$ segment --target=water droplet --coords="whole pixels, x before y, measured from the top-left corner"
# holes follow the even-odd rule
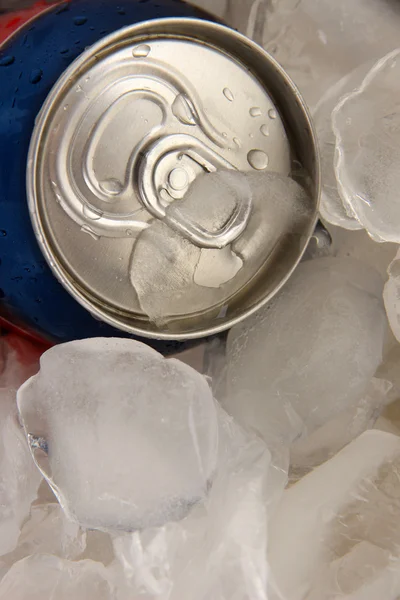
[[[172,107],[172,111],[175,117],[182,123],[188,125],[193,126],[197,124],[198,118],[194,107],[191,101],[184,94],[180,94],[176,97]]]
[[[5,66],[9,66],[15,62],[15,57],[11,55],[7,55],[0,58],[0,67]]]
[[[241,148],[242,146],[242,145],[241,141],[237,138],[235,138],[237,137],[233,138],[233,141],[238,148]]]
[[[76,92],[78,93],[83,91],[83,89],[81,85],[79,84],[78,84],[75,89]]]
[[[132,55],[136,58],[144,58],[148,56],[151,50],[150,46],[146,44],[142,44],[140,45],[135,47],[132,51]]]
[[[42,79],[43,73],[44,72],[40,69],[33,69],[31,73],[29,79],[30,83],[34,84],[38,83]]]
[[[258,107],[252,107],[249,112],[250,112],[251,117],[255,118],[256,117],[261,116],[262,112],[260,108]]]
[[[2,237],[6,237],[7,235],[7,234],[6,230],[2,229],[0,231],[0,236]]]
[[[234,100],[234,96],[232,92],[229,88],[224,88],[223,93],[225,97],[229,102],[233,102]]]
[[[268,114],[269,118],[274,120],[275,119],[277,118],[277,114],[275,109],[270,109],[268,112]]]
[[[168,181],[172,189],[179,191],[184,190],[187,186],[189,182],[189,178],[187,173],[185,169],[179,167],[174,169],[170,172]]]
[[[115,196],[121,193],[123,187],[122,183],[118,180],[114,178],[109,178],[99,183],[100,188],[104,193],[108,195]]]
[[[252,167],[256,170],[264,170],[267,168],[269,160],[267,155],[263,150],[252,149],[248,154],[248,161],[251,167]]]
[[[64,105],[63,109],[65,112],[68,108],[69,106],[67,103],[66,105]]]
[[[89,235],[95,240],[97,241],[99,238],[99,237],[88,225],[84,225],[81,227],[81,231]]]
[[[263,124],[260,129],[261,133],[266,137],[270,136],[269,135],[269,129],[267,125],[265,124]]]
[[[87,21],[87,17],[82,16],[78,16],[74,18],[73,21],[76,26],[80,26],[84,25]]]
[[[84,216],[89,219],[93,221],[99,220],[102,216],[103,212],[87,205],[83,205],[83,207],[82,211]]]
[[[126,234],[128,237],[132,237],[133,235],[133,231],[129,229],[126,230]]]
[[[70,51],[69,50],[68,48],[64,48],[60,50],[60,54],[66,54]]]
[[[225,132],[223,132],[222,135],[223,138],[227,138],[228,136],[229,135]]]

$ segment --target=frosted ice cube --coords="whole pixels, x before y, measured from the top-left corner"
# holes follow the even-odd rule
[[[162,524],[185,516],[193,504],[205,496],[214,471],[217,451],[217,420],[214,400],[206,380],[190,367],[174,359],[167,360],[146,345],[129,340],[100,338],[73,342],[53,348],[42,355],[40,373],[28,381],[18,392],[18,406],[35,460],[52,487],[68,516],[85,527],[96,529],[129,531]]]
[[[115,596],[111,585],[108,580],[108,575],[104,566],[89,560],[77,562],[73,562],[45,554],[39,554],[26,558],[14,564],[0,583],[0,600],[41,600],[53,598],[59,600],[114,600]]]
[[[320,150],[322,191],[321,195],[320,212],[323,219],[327,222],[349,230],[357,230],[363,227],[356,218],[350,206],[345,204],[338,188],[335,171],[336,139],[332,127],[332,112],[342,97],[357,88],[374,63],[368,62],[347,75],[330,88],[318,103],[313,115]]]
[[[294,481],[302,477],[312,469],[331,458],[345,446],[365,431],[374,427],[380,415],[391,401],[390,392],[393,386],[387,381],[374,378],[365,392],[355,405],[341,411],[337,416],[332,418],[311,433],[305,431],[301,437],[292,444],[290,451],[290,480]]]
[[[0,350],[2,357],[2,371],[0,375],[0,470],[1,474],[0,483],[0,556],[10,552],[14,549],[17,543],[22,523],[28,516],[31,503],[36,497],[41,477],[33,462],[28,449],[23,431],[18,421],[16,399],[16,390],[23,381],[37,370],[38,351],[30,343],[13,336],[6,336],[0,339]]]
[[[381,598],[396,600],[400,591],[400,532],[399,521],[400,477],[400,437],[377,431],[370,431],[365,433],[329,461],[316,469],[286,491],[271,523],[270,532],[269,562],[275,583],[275,595],[271,593],[271,599],[299,600],[306,598],[312,600],[335,600],[340,597],[355,600],[374,600]]]
[[[350,207],[358,220],[375,240],[400,243],[400,202],[397,197],[400,180],[398,166],[400,159],[400,119],[397,99],[400,88],[400,51],[396,50],[377,62],[362,82],[359,88],[342,99],[332,113],[332,125],[336,140],[337,149],[335,167],[336,178],[338,182],[340,194],[345,204]]]
[[[227,24],[254,39],[259,43],[262,38],[267,3],[266,0],[193,0],[189,0],[190,4],[194,5],[207,11],[216,17],[224,19]]]
[[[244,231],[233,243],[221,249],[206,249],[189,242],[170,226],[160,221],[154,223],[140,235],[135,245],[131,261],[131,282],[137,293],[142,310],[157,324],[164,325],[180,315],[214,310],[216,318],[225,309],[224,302],[242,289],[259,271],[265,263],[267,257],[283,243],[287,234],[302,236],[310,226],[313,207],[309,195],[301,185],[289,177],[274,173],[248,174],[230,171],[221,171],[198,177],[191,186],[183,200],[173,202],[166,210],[167,216],[181,222],[183,217],[214,233],[228,221],[238,203],[251,198],[252,208],[250,218]]]
[[[0,558],[0,578],[13,564],[26,557],[35,554],[50,554],[69,559],[75,559],[84,551],[86,543],[86,533],[81,530],[77,524],[67,519],[58,503],[53,504],[32,505],[28,520],[23,524],[16,548],[10,553]]]
[[[389,279],[385,285],[384,294],[384,299],[386,311],[391,328],[397,340],[400,341],[400,252],[399,250],[396,256],[388,268]]]
[[[197,505],[187,518],[178,523],[170,523],[161,528],[125,535],[114,540],[115,551],[120,567],[115,571],[116,579],[121,580],[124,572],[127,584],[123,600],[137,596],[165,600],[181,600],[188,597],[192,600],[247,598],[266,600],[268,569],[266,558],[267,526],[268,517],[282,493],[287,478],[271,461],[271,455],[261,440],[241,429],[221,410],[219,414],[220,420],[220,440],[218,462],[215,479],[206,503]]]
[[[369,266],[379,273],[385,283],[388,278],[387,271],[390,264],[396,255],[398,246],[392,243],[378,243],[371,239],[365,230],[359,231],[349,231],[345,229],[328,224],[327,228],[330,233],[332,238],[331,253],[332,256],[344,259],[348,258],[357,260]]]
[[[370,59],[377,60],[386,53],[398,47],[398,30],[400,22],[400,9],[396,2],[378,2],[374,0],[337,0],[333,2],[327,0],[271,0],[267,4],[268,10],[264,28],[263,45],[281,64],[299,87],[309,105],[312,109],[329,88],[348,73]]]
[[[228,364],[226,396],[221,399],[226,410],[240,421],[257,430],[268,441],[278,439],[289,445],[301,435],[305,437],[344,411],[356,408],[382,359],[382,352],[386,323],[382,300],[382,281],[377,273],[362,263],[348,259],[324,258],[302,263],[284,288],[271,303],[240,325],[233,328],[228,337]]]

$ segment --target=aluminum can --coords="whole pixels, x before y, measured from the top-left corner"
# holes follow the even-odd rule
[[[78,338],[103,335],[130,335],[94,317],[72,297],[58,281],[42,253],[32,226],[27,204],[26,183],[26,172],[29,144],[36,119],[48,94],[61,75],[82,52],[102,38],[124,26],[151,20],[169,17],[188,17],[205,18],[204,13],[182,2],[173,0],[75,0],[52,6],[42,2],[27,10],[1,15],[0,32],[0,193],[0,319],[3,324],[53,342],[62,342]],[[153,344],[163,351],[175,351],[179,345],[172,343]]]
[[[316,226],[320,185],[318,154],[311,122],[299,92],[276,61],[246,37],[222,25],[197,18],[186,18],[176,17],[145,19],[109,34],[102,29],[103,38],[85,50],[59,77],[37,114],[26,163],[27,201],[32,225],[45,265],[53,274],[53,285],[61,285],[66,296],[98,329],[109,328],[131,335],[167,341],[197,339],[224,331],[262,306],[279,290],[300,261]],[[217,171],[269,171],[284,177],[297,171],[308,189],[309,207],[300,229],[282,232],[274,247],[262,254],[263,240],[276,224],[254,209],[251,196],[241,189],[234,210],[220,227],[205,226],[210,208],[199,207],[200,219],[187,218],[175,209],[198,176]],[[152,256],[141,267],[145,276],[149,264],[149,282],[169,318],[158,322],[147,313],[131,276],[137,265],[137,248],[148,228],[160,222],[187,242],[189,255],[194,248],[202,261],[201,284],[193,286],[191,297],[184,293],[171,294],[168,286],[175,276],[176,258],[172,254],[164,272],[150,275]],[[224,278],[224,259],[217,274],[214,270],[224,251],[231,255],[239,244],[244,259],[237,275]],[[41,67],[31,75],[31,83],[40,84],[45,70]],[[77,28],[88,25],[83,11],[73,19]],[[61,297],[58,290],[53,309]],[[73,327],[75,317],[66,317]],[[149,6],[152,2],[140,3],[136,6]]]

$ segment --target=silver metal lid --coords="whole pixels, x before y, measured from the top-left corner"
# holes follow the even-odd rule
[[[151,21],[121,30],[88,49],[62,76],[51,92],[38,118],[31,143],[27,175],[29,203],[33,224],[41,247],[54,273],[73,296],[99,318],[127,331],[158,338],[183,338],[198,337],[225,329],[253,311],[279,288],[299,261],[315,226],[319,191],[318,161],[313,134],[307,113],[296,89],[276,62],[246,38],[227,28],[203,21],[176,19]],[[215,232],[179,213],[165,210],[173,201],[182,199],[195,179],[203,173],[220,170],[267,171],[289,176],[293,169],[293,161],[297,161],[308,175],[313,208],[301,233],[290,244],[285,238],[273,254],[248,264],[227,304],[223,289],[202,314],[188,306],[179,309],[171,325],[155,326],[142,310],[130,277],[130,263],[136,239],[155,219],[162,221],[188,240],[205,249],[223,248],[238,239],[247,226],[251,212],[251,200],[244,193],[230,218]]]

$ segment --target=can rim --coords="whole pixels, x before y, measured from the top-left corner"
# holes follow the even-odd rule
[[[110,315],[88,299],[78,286],[73,284],[56,257],[46,236],[39,215],[39,208],[36,194],[37,184],[36,162],[47,115],[56,99],[71,76],[85,64],[89,58],[130,35],[134,35],[147,25],[162,23],[165,27],[165,35],[168,35],[168,26],[178,22],[193,25],[206,25],[216,31],[227,32],[236,37],[238,41],[244,43],[271,63],[297,99],[308,127],[315,155],[314,195],[315,213],[310,225],[313,231],[318,223],[321,191],[321,174],[320,153],[316,134],[309,109],[296,85],[277,60],[255,42],[239,32],[225,25],[206,20],[186,17],[169,17],[148,20],[124,27],[102,38],[88,48],[74,60],[62,74],[51,89],[36,118],[29,147],[26,172],[26,190],[29,213],[36,239],[52,273],[73,298],[95,318],[128,333],[150,339],[167,340],[193,340],[215,335],[228,330],[252,315],[269,302],[281,289],[289,279],[302,259],[308,244],[305,243],[297,258],[273,290],[249,308],[221,323],[198,330],[185,333],[170,333],[159,330],[152,332],[137,325],[131,325]],[[313,236],[311,231],[307,241]]]

